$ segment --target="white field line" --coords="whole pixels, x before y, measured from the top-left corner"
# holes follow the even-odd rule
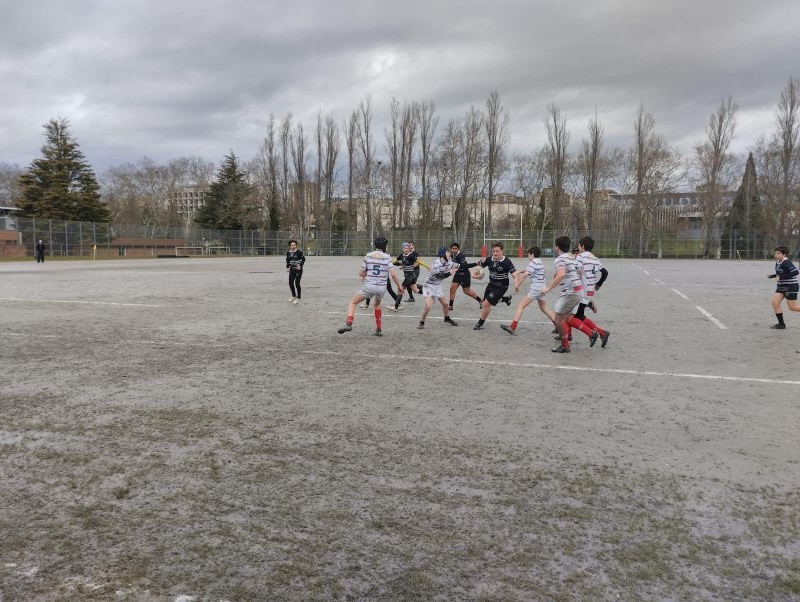
[[[644,270],[643,269],[644,274],[649,276],[651,274],[648,271]]]
[[[484,365],[520,368],[533,368],[588,372],[619,374],[642,376],[655,376],[745,382],[776,384],[799,385],[800,381],[796,381],[762,378],[755,378],[685,373],[627,370],[623,369],[595,368],[583,366],[572,366],[530,363],[524,363],[501,361],[477,360],[458,358],[407,356],[388,354],[370,354],[348,353],[346,357],[378,358],[396,360],[412,360],[436,363],[460,363],[470,365]],[[303,350],[297,352],[309,355],[328,355],[339,356],[342,352],[332,351],[321,351]]]
[[[666,286],[666,284],[662,281],[656,278],[653,279],[657,282],[657,283],[661,285]]]
[[[703,308],[699,306],[695,307],[707,318],[721,329],[727,329],[727,327],[719,320]]]
[[[0,297],[0,301],[6,301],[32,303],[67,303],[80,304],[103,305],[119,306],[140,307],[162,307],[162,305],[150,304],[128,303],[111,302],[89,301],[67,300],[43,299],[4,298]]]
[[[686,300],[689,300],[689,298],[684,294],[677,290],[673,288],[674,289],[670,289],[678,295]]]
[[[347,352],[346,358],[361,357],[371,359],[379,358],[384,359],[418,361],[440,364],[447,362],[469,365],[483,365],[519,368],[533,368],[582,372],[643,376],[668,377],[723,381],[760,383],[797,386],[800,381],[763,378],[741,377],[705,374],[630,370],[626,369],[600,368],[532,363],[481,360],[447,357],[421,356],[408,356],[389,354],[369,354]],[[172,346],[185,348],[191,346],[199,349],[206,348],[231,348],[231,344],[214,344],[188,345],[184,342],[145,340],[115,340],[116,343],[126,344],[149,345],[164,347]],[[342,351],[318,351],[293,348],[293,352],[303,355],[332,356],[342,356]],[[11,336],[35,338],[67,338],[57,335],[31,335],[23,333],[0,332],[0,336]],[[282,353],[284,349],[266,347],[258,347],[258,351],[268,354]]]

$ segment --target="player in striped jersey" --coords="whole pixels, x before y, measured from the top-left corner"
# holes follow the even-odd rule
[[[559,285],[562,292],[554,306],[555,322],[562,343],[551,351],[558,353],[570,353],[569,334],[566,324],[571,315],[572,310],[580,303],[583,291],[582,281],[577,271],[577,266],[573,255],[569,253],[571,241],[568,236],[560,236],[555,241],[555,245],[560,254],[555,258],[555,266],[556,272],[551,282],[542,292],[543,296]],[[595,332],[592,344],[600,337]]]
[[[517,306],[514,318],[510,325],[501,325],[502,329],[513,335],[525,309],[532,301],[537,300],[540,309],[551,321],[555,322],[555,315],[548,307],[542,292],[545,287],[545,270],[540,258],[541,252],[539,246],[533,246],[528,251],[529,263],[525,270],[518,278],[515,287],[515,291],[519,291],[519,288],[527,277],[531,278],[530,290],[527,296],[523,297]]]
[[[604,268],[599,260],[592,252],[595,243],[591,237],[585,236],[580,240],[576,260],[577,267],[583,286],[583,296],[574,315],[568,321],[568,326],[579,330],[589,337],[591,347],[596,341],[595,332],[599,335],[601,342],[601,347],[605,348],[611,332],[601,328],[585,315],[585,308],[590,307],[597,312],[594,302],[595,289],[601,287],[608,275],[608,271]],[[597,273],[601,274],[600,280],[596,281]]]
[[[398,293],[401,297],[404,291],[393,268],[391,256],[385,252],[389,241],[384,237],[377,237],[374,242],[376,250],[366,255],[362,262],[359,274],[363,279],[363,284],[359,292],[354,295],[348,306],[345,326],[337,331],[341,334],[351,331],[356,307],[361,301],[370,298],[374,298],[374,312],[376,324],[375,336],[382,336],[382,312],[380,304],[386,290],[389,277],[394,281],[398,288]]]
[[[442,282],[447,278],[457,272],[459,268],[458,264],[454,263],[451,259],[450,251],[445,247],[441,247],[438,251],[438,257],[429,268],[430,272],[423,285],[424,308],[420,318],[418,329],[425,329],[425,320],[431,308],[437,299],[442,305],[444,316],[444,322],[454,326],[459,324],[450,318],[448,305],[442,287]]]
[[[771,300],[774,313],[775,313],[778,323],[772,326],[773,329],[786,329],[781,308],[782,301],[786,299],[788,308],[792,311],[800,311],[800,305],[797,300],[798,296],[798,269],[788,257],[788,248],[784,246],[780,246],[775,249],[774,257],[775,261],[775,273],[767,277],[770,278],[778,278],[776,291],[773,295]]]

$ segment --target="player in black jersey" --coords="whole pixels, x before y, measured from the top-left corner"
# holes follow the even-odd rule
[[[420,272],[420,265],[422,265],[428,269],[429,269],[427,265],[421,262],[416,266],[415,265],[414,274],[415,282],[419,280]],[[416,252],[415,241],[414,240],[408,242],[410,243],[412,252]],[[409,300],[414,301],[413,293],[410,288],[409,290],[408,288]],[[418,285],[419,292],[422,292],[422,288],[421,285]]]
[[[450,287],[449,302],[449,310],[453,310],[454,299],[459,286],[461,287],[464,294],[473,298],[478,302],[482,309],[482,299],[471,288],[471,277],[469,269],[479,264],[467,261],[465,254],[461,251],[459,243],[453,242],[450,249],[452,261],[459,266],[459,270],[455,274]]]
[[[291,291],[292,297],[289,301],[295,304],[299,303],[301,299],[301,286],[302,270],[306,259],[302,251],[298,249],[298,245],[296,240],[289,240],[289,249],[286,254],[286,268],[289,275],[289,286]]]
[[[788,308],[792,311],[800,311],[800,304],[798,304],[798,290],[799,286],[798,279],[799,270],[788,257],[788,248],[784,246],[780,246],[775,249],[775,273],[768,276],[768,278],[778,278],[777,288],[771,299],[773,309],[777,319],[779,322],[771,327],[775,329],[786,329],[781,308],[782,301],[786,299]]]
[[[513,275],[515,288],[518,286],[517,281],[516,268],[511,260],[503,254],[503,244],[495,241],[492,245],[492,255],[478,262],[478,266],[488,268],[490,281],[486,288],[480,318],[473,329],[481,330],[493,306],[502,301],[510,306],[511,296],[505,296],[509,286],[509,275]]]
[[[402,287],[410,292],[410,297],[409,302],[414,302],[412,291],[422,294],[421,286],[416,285],[418,265],[421,265],[430,270],[429,266],[422,260],[409,242],[404,242],[402,246],[402,253],[393,261],[394,265],[401,266],[404,276]],[[395,310],[399,309],[402,300],[402,296],[397,296],[395,300]]]

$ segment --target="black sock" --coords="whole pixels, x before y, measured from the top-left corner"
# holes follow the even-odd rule
[[[453,306],[454,302],[451,300],[450,299],[448,306],[449,310],[453,310]]]
[[[783,317],[783,313],[778,313],[777,312],[776,317],[778,321],[778,324],[783,325],[785,325]]]
[[[479,304],[482,302],[482,299],[478,296],[474,297]]]
[[[481,326],[485,323],[485,320],[481,319],[478,320],[478,325]]]
[[[452,321],[451,320],[450,316],[445,316],[444,319],[445,323],[446,322]]]
[[[398,297],[395,302],[395,309],[399,308],[402,299],[399,297]]]
[[[422,320],[420,320],[419,324],[422,325],[423,325],[426,323]]]

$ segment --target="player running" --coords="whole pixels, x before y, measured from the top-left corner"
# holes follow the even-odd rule
[[[413,248],[412,244],[408,242],[404,242],[402,246],[402,252],[393,263],[402,267],[404,278],[402,287],[408,291],[410,297],[408,302],[415,302],[412,291],[422,295],[422,289],[416,284],[418,275],[419,266],[421,265],[427,269],[431,268],[420,258],[418,253]],[[403,299],[403,295],[398,295],[395,299],[394,309],[398,310]]]
[[[780,246],[775,249],[774,257],[775,259],[775,273],[767,277],[770,278],[778,278],[777,286],[776,290],[771,299],[772,307],[778,321],[778,323],[772,326],[773,329],[786,329],[781,308],[782,301],[786,299],[788,308],[792,311],[800,311],[800,305],[797,300],[798,296],[798,276],[799,270],[788,257],[788,248],[785,246]]]
[[[438,251],[438,256],[429,269],[430,273],[424,283],[423,289],[424,305],[423,311],[420,318],[418,329],[424,329],[426,318],[431,308],[436,300],[440,302],[442,306],[444,317],[444,322],[454,326],[459,324],[450,318],[448,305],[445,300],[444,293],[442,289],[442,282],[451,275],[457,273],[459,266],[452,261],[450,251],[445,247],[441,247]]]
[[[376,250],[366,255],[362,262],[359,274],[364,280],[361,289],[353,297],[348,306],[345,326],[338,330],[339,335],[351,331],[356,305],[366,299],[374,298],[374,313],[376,324],[375,336],[382,336],[382,313],[380,305],[387,288],[387,284],[390,276],[398,287],[398,292],[401,297],[404,291],[394,271],[392,263],[392,257],[385,252],[389,241],[384,237],[377,237],[374,242]]]
[[[511,296],[505,296],[509,286],[509,275],[513,275],[516,287],[517,284],[516,268],[511,260],[503,254],[503,244],[495,241],[492,245],[492,255],[478,262],[477,266],[489,268],[490,281],[486,288],[479,320],[473,328],[475,330],[483,330],[485,321],[491,310],[500,300],[510,306]]]
[[[600,288],[608,276],[608,272],[597,257],[592,253],[594,241],[590,236],[585,236],[579,240],[579,253],[576,258],[577,267],[583,286],[583,297],[574,316],[568,322],[570,326],[580,329],[591,338],[591,332],[597,332],[601,340],[601,347],[605,349],[611,332],[601,328],[585,315],[585,311],[588,306],[596,313],[598,309],[594,303],[595,290]],[[587,330],[583,330],[578,323],[584,325]],[[600,281],[597,280],[597,273],[601,274]]]
[[[531,279],[530,290],[527,296],[523,297],[518,304],[516,310],[514,318],[510,325],[501,324],[501,328],[510,334],[514,336],[518,324],[527,306],[535,300],[538,302],[539,308],[551,321],[555,323],[555,316],[552,310],[549,309],[542,293],[545,286],[545,272],[544,267],[540,258],[541,252],[539,246],[533,246],[528,251],[529,263],[525,271],[521,273],[516,282],[515,291],[518,291],[524,281],[528,276]]]
[[[542,297],[557,286],[561,287],[561,294],[554,306],[556,328],[560,335],[561,344],[550,351],[558,353],[570,353],[569,334],[566,324],[573,310],[581,301],[583,288],[574,257],[569,252],[571,241],[568,236],[560,236],[555,241],[555,245],[560,254],[555,258],[555,266],[556,272],[551,282],[542,292]],[[600,336],[594,332],[594,340],[590,343],[593,345]]]
[[[464,253],[460,251],[460,246],[457,242],[453,242],[450,248],[452,261],[460,267],[456,273],[450,287],[449,296],[449,310],[453,310],[454,298],[460,285],[464,294],[473,298],[478,302],[480,307],[482,307],[482,299],[471,288],[471,277],[469,269],[478,265],[476,262],[468,262]]]

